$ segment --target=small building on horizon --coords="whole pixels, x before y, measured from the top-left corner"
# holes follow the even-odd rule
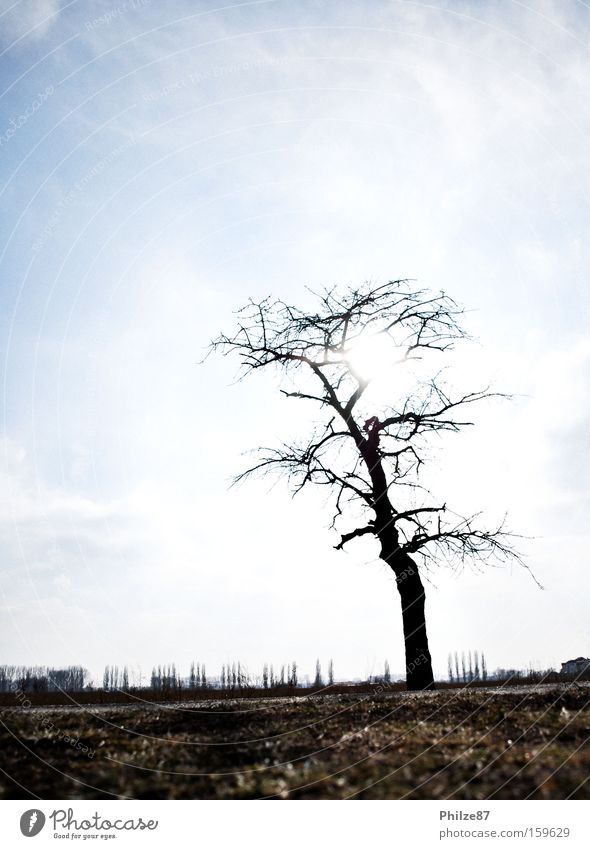
[[[586,673],[590,673],[590,658],[586,658],[581,656],[562,663],[560,673],[566,675],[578,675]]]

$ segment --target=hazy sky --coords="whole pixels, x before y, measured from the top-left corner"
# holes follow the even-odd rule
[[[284,484],[251,483],[229,491],[230,476],[244,467],[243,451],[303,428],[310,410],[280,396],[273,381],[262,377],[232,386],[236,368],[228,359],[198,364],[209,337],[233,324],[232,312],[252,295],[305,300],[305,287],[412,276],[426,287],[443,288],[472,310],[466,324],[480,341],[460,355],[458,365],[477,389],[490,378],[519,399],[480,410],[477,430],[443,440],[435,471],[442,498],[468,511],[483,508],[493,520],[508,510],[511,527],[533,538],[521,544],[542,591],[524,569],[439,570],[427,577],[429,629],[435,669],[444,673],[449,650],[484,649],[489,666],[556,665],[571,656],[590,655],[588,572],[590,488],[590,342],[588,338],[590,6],[580,0],[380,2],[270,0],[222,6],[207,2],[2,0],[0,149],[2,450],[0,454],[1,663],[82,664],[97,673],[105,663],[137,664],[206,662],[211,675],[228,658],[242,659],[251,669],[296,658],[304,672],[333,656],[337,678],[379,672],[386,656],[394,670],[404,669],[401,618],[394,580],[367,539],[339,553],[322,499],[303,495],[292,501]]]

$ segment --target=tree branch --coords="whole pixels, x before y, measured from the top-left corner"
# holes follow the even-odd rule
[[[362,528],[358,528],[351,532],[342,535],[341,540],[334,548],[337,550],[342,550],[345,544],[355,538],[369,534],[374,534],[375,530],[374,525],[370,524]]]
[[[427,383],[417,383],[413,392],[393,406],[390,401],[376,411],[369,408],[367,388],[372,381],[357,373],[350,361],[353,347],[369,335],[385,335],[394,349],[403,352],[398,362],[444,354],[461,338],[468,338],[459,321],[464,311],[444,293],[427,293],[408,280],[393,280],[380,285],[368,283],[342,290],[328,289],[315,294],[317,307],[306,312],[279,300],[249,301],[239,313],[237,329],[233,335],[220,334],[210,345],[210,350],[239,356],[242,378],[251,372],[273,366],[289,378],[306,370],[313,374],[313,379],[280,391],[287,397],[316,402],[324,415],[327,407],[335,416],[301,445],[290,444],[260,451],[257,463],[236,477],[236,483],[251,475],[277,472],[288,477],[295,494],[310,483],[326,487],[335,494],[334,525],[347,503],[359,503],[376,515],[367,525],[343,536],[337,550],[352,539],[365,534],[399,529],[401,551],[429,558],[432,551],[439,555],[486,560],[492,557],[521,559],[503,525],[490,531],[477,528],[476,516],[444,524],[440,515],[447,517],[446,507],[421,506],[417,496],[428,503],[432,497],[417,479],[424,458],[423,445],[428,437],[442,431],[454,431],[473,424],[457,414],[471,404],[490,398],[510,398],[488,388],[456,396],[446,389],[438,371]],[[393,487],[411,487],[413,508],[395,510],[389,497]],[[335,418],[344,424],[335,429]]]

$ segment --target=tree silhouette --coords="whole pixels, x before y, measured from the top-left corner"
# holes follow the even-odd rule
[[[479,528],[476,515],[460,516],[434,500],[417,477],[431,437],[458,431],[472,422],[465,421],[464,408],[494,395],[489,389],[456,393],[446,385],[436,362],[427,378],[417,378],[412,390],[400,389],[400,378],[413,361],[422,359],[427,365],[467,336],[459,323],[463,312],[448,296],[414,288],[410,281],[398,280],[379,285],[367,283],[355,288],[329,289],[315,295],[314,307],[303,310],[279,300],[250,301],[238,314],[238,328],[230,335],[222,334],[211,343],[211,350],[240,356],[243,377],[262,369],[278,369],[289,385],[281,390],[287,398],[313,403],[324,417],[305,440],[260,450],[256,463],[236,478],[236,482],[255,474],[276,473],[287,476],[296,493],[311,484],[327,487],[333,493],[333,527],[346,515],[358,526],[341,534],[336,550],[363,536],[378,538],[381,559],[392,569],[401,600],[408,688],[415,690],[434,686],[425,619],[425,595],[419,567],[454,560],[518,557],[502,524],[491,530]],[[389,375],[388,397],[376,395],[374,365]],[[364,367],[373,357],[373,369]]]
[[[322,677],[320,660],[317,658],[316,664],[315,677],[313,686],[316,688],[321,688],[323,685],[323,681]]]

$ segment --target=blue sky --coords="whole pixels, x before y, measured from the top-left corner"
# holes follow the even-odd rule
[[[441,570],[428,576],[428,613],[435,668],[444,672],[448,650],[484,649],[490,666],[552,665],[590,651],[587,598],[589,470],[588,226],[590,110],[586,101],[590,8],[583,2],[263,2],[234,4],[24,0],[1,4],[2,117],[0,121],[1,287],[3,422],[0,481],[1,662],[84,664],[97,673],[105,663],[140,665],[200,659],[213,671],[229,658],[241,658],[251,669],[296,658],[311,674],[316,656],[334,658],[337,676],[374,674],[387,658],[395,671],[404,668],[396,586],[368,540],[338,554],[322,500],[311,495],[292,501],[284,485],[261,482],[229,490],[229,479],[244,466],[243,451],[304,427],[307,413],[280,396],[271,378],[233,385],[234,367],[224,359],[198,365],[208,338],[232,324],[232,311],[248,298],[272,294],[300,302],[307,287],[409,276],[468,305],[467,328],[480,340],[454,362],[460,374],[477,386],[491,377],[517,400],[481,411],[475,430],[445,442],[432,474],[438,492],[466,510],[484,508],[492,518],[509,511],[510,526],[532,538],[521,545],[543,592],[524,569]]]

